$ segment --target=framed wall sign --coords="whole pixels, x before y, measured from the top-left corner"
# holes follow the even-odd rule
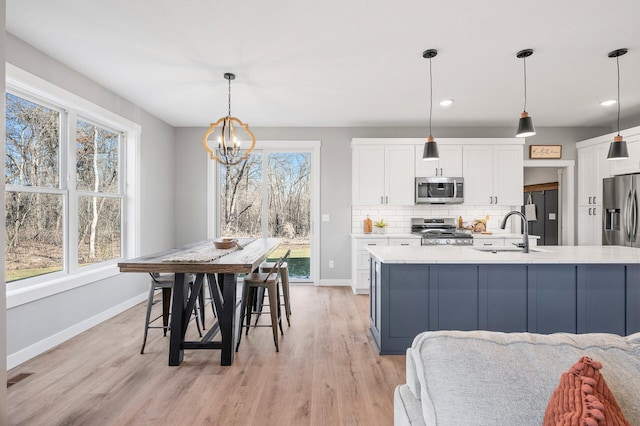
[[[531,145],[529,152],[529,159],[560,159],[562,155],[562,145]]]

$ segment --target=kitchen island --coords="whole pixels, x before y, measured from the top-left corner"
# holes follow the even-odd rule
[[[418,333],[429,330],[471,330],[478,329],[509,332],[531,332],[547,334],[555,332],[585,333],[590,332],[603,332],[625,335],[640,331],[640,249],[616,246],[564,246],[532,247],[532,253],[525,254],[513,247],[492,248],[478,247],[407,247],[368,247],[370,255],[370,329],[381,354],[403,354]]]

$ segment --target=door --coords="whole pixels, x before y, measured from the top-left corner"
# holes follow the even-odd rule
[[[234,166],[219,166],[218,213],[217,235],[224,237],[280,238],[283,242],[270,256],[269,260],[277,259],[291,248],[291,254],[288,263],[290,282],[313,282],[315,268],[313,253],[317,252],[317,244],[314,238],[315,233],[312,226],[317,196],[313,183],[316,166],[313,160],[317,153],[313,150],[263,150],[254,150],[246,161]]]

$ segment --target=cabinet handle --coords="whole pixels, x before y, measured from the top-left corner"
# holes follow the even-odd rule
[[[597,204],[596,200],[596,196],[593,196],[593,204]]]
[[[592,198],[590,195],[588,198],[588,204],[592,204]]]
[[[592,208],[589,208],[588,211],[588,215],[592,215],[591,212]]]
[[[399,245],[404,246],[408,246],[411,244],[406,243],[402,243]]]
[[[440,176],[443,176],[443,170],[444,169],[440,168]]]
[[[375,246],[378,244],[374,243],[367,243],[368,246]]]
[[[494,244],[492,243],[483,243],[484,246],[491,246]]]
[[[593,215],[596,215],[596,209],[594,206],[593,211]]]
[[[490,196],[490,204],[493,204],[493,198],[494,197]]]
[[[388,196],[385,196],[385,204],[388,204]]]
[[[381,196],[381,204],[384,204],[384,196]]]
[[[498,198],[499,197],[495,196],[495,203],[497,206],[498,202]]]
[[[438,176],[438,169],[436,166],[435,171],[435,176]]]

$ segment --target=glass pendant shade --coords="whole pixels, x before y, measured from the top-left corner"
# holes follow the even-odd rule
[[[530,117],[526,111],[521,113],[521,117],[520,117],[517,130],[516,137],[527,137],[532,136],[536,134],[535,128],[531,117]]]
[[[429,160],[439,160],[439,154],[437,144],[434,139],[433,136],[429,136],[424,146],[423,156],[422,159],[426,161]]]
[[[614,160],[625,159],[629,158],[628,150],[626,141],[623,140],[622,136],[618,135],[618,136],[614,137],[614,141],[610,145],[607,157],[608,160]]]

